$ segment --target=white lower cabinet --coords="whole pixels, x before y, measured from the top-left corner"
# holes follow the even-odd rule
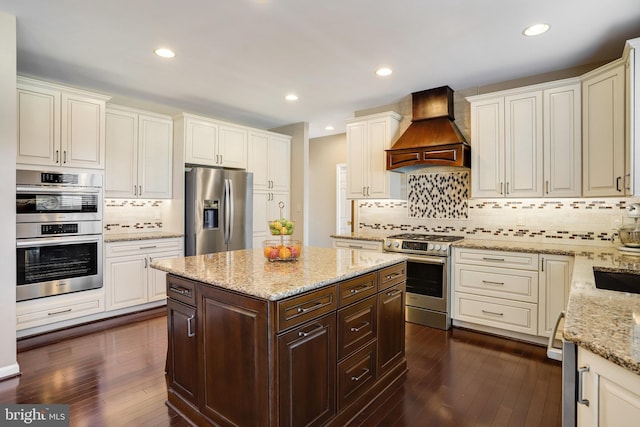
[[[16,305],[16,324],[17,330],[21,330],[69,320],[98,313],[105,312],[105,298],[104,289],[97,289],[19,302]]]
[[[573,264],[573,258],[569,256],[482,250],[478,249],[454,248],[453,253],[454,264],[452,269],[453,279],[452,319],[465,322],[465,326],[479,325],[493,328],[491,332],[511,331],[536,337],[535,342],[550,335],[559,312],[565,309],[567,303]]]
[[[162,239],[106,243],[105,248],[105,259],[104,266],[105,276],[106,310],[114,310],[166,299],[165,273],[151,268],[150,263],[156,260],[180,257],[183,253],[183,246],[181,237],[180,238]]]
[[[578,347],[578,374],[582,380],[578,382],[577,427],[625,427],[637,426],[640,419],[640,375],[635,374],[583,348]]]

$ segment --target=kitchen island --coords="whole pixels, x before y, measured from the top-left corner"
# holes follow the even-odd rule
[[[167,272],[169,347],[167,365],[168,405],[196,424],[277,426],[282,425],[344,425],[388,390],[400,384],[407,371],[404,351],[404,310],[406,269],[405,256],[354,250],[304,247],[300,259],[290,262],[269,262],[264,258],[262,249],[244,250],[165,260],[154,262],[153,267]]]

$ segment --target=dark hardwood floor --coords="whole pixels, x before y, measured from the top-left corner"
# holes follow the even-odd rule
[[[388,394],[388,398],[357,418],[353,424],[359,426],[561,426],[561,365],[546,359],[544,348],[458,329],[446,332],[407,323],[407,357],[409,369],[405,383]],[[18,353],[22,376],[0,382],[0,403],[69,403],[71,426],[188,426],[186,422],[165,406],[166,390],[164,371],[166,348],[166,317],[159,317]]]

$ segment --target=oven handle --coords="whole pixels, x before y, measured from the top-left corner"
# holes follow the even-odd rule
[[[84,236],[68,236],[66,237],[57,237],[45,239],[44,238],[28,239],[18,239],[16,242],[16,247],[27,247],[36,246],[51,245],[60,244],[83,243],[101,243],[101,236],[94,237]]]
[[[417,257],[413,256],[409,256],[408,261],[420,263],[431,264],[439,264],[444,265],[447,261],[447,257],[441,257],[421,256]]]
[[[30,187],[20,186],[16,186],[16,193],[28,193],[26,194],[42,192],[43,193],[53,193],[57,194],[72,193],[82,193],[97,194],[100,192],[100,188],[96,187],[70,187],[58,186],[52,187],[36,186]]]

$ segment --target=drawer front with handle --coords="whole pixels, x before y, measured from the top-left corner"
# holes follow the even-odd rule
[[[457,319],[474,323],[528,334],[537,335],[537,304],[506,300],[456,292],[454,297],[455,311],[457,314]]]
[[[277,307],[276,312],[277,318],[278,332],[300,324],[326,313],[336,310],[337,306],[337,293],[336,286],[332,285],[321,289],[283,300],[277,302]]]
[[[371,297],[338,311],[338,359],[342,359],[365,344],[374,339],[377,335],[377,296]]]
[[[376,378],[376,343],[373,342],[343,361],[338,364],[338,409],[346,407],[359,397]]]
[[[462,263],[510,268],[533,270],[538,270],[538,254],[513,252],[492,251],[460,248],[454,248],[454,260],[456,264]]]
[[[369,296],[374,295],[377,291],[378,286],[377,275],[376,273],[370,273],[339,283],[339,299],[338,303],[339,307],[343,307],[347,305],[358,301]]]
[[[195,283],[172,275],[168,274],[166,279],[167,287],[167,296],[172,299],[176,300],[195,307],[196,303],[195,288]]]
[[[395,285],[406,281],[406,262],[402,262],[402,263],[391,266],[380,270],[379,275],[379,290],[383,290],[391,287]]]
[[[456,278],[454,286],[456,291],[496,297],[526,302],[538,303],[538,271],[505,269],[462,264],[456,264],[454,268],[454,273]]]

